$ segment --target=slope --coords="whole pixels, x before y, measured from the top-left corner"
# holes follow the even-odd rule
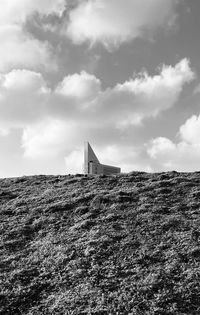
[[[200,314],[200,173],[179,173],[175,172],[154,174],[134,172],[113,176],[86,176],[82,175],[54,176],[39,176],[4,179],[0,179],[0,315],[19,314],[34,315],[45,314],[131,314],[135,315],[144,314],[162,315],[167,314]]]

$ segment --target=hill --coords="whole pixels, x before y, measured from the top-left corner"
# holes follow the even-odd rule
[[[82,175],[54,176],[39,176],[4,179],[0,180],[0,315],[79,314],[90,314],[94,315],[115,314],[139,315],[148,314],[160,315],[171,314],[200,314],[200,173],[180,173],[174,172],[153,174],[135,172],[113,176],[86,176]]]

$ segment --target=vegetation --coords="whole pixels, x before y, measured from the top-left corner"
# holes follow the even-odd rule
[[[0,180],[0,315],[19,314],[34,315],[45,314],[88,314],[95,315],[114,314],[141,315],[145,314],[163,315],[200,314],[200,173],[176,173],[178,172],[151,174],[135,172],[113,176],[86,176],[82,175],[54,176],[39,176],[5,179]]]

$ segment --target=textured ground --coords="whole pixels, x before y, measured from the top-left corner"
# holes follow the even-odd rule
[[[39,176],[0,180],[0,315],[77,314],[127,314],[131,315],[158,314],[200,314],[200,173],[169,173],[151,174],[134,172],[126,175],[108,176]]]

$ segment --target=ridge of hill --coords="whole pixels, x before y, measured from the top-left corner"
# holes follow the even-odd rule
[[[82,175],[52,176],[38,176],[4,179],[0,180],[0,315],[79,314],[103,315],[110,314],[141,315],[146,314],[163,315],[200,314],[200,172],[190,173],[182,173],[172,172],[152,174],[140,172],[111,176],[88,176]]]

